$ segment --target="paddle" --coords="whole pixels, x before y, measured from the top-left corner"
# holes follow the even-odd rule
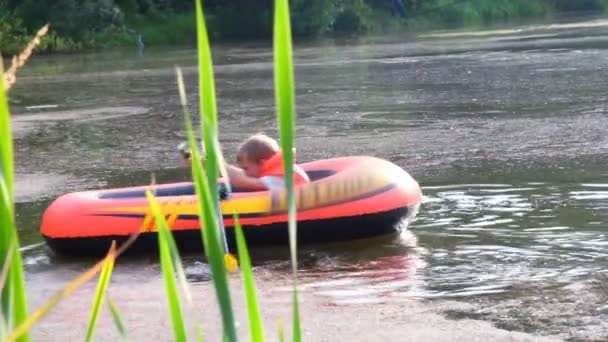
[[[229,186],[223,187],[222,188],[220,184],[220,193],[219,200],[216,206],[218,215],[218,221],[220,226],[221,232],[224,248],[224,261],[226,268],[229,272],[236,272],[238,269],[238,262],[235,256],[230,253],[228,246],[227,241],[221,208],[221,201],[228,198],[230,194]]]
[[[219,192],[218,203],[216,203],[216,208],[217,212],[218,222],[220,226],[221,236],[223,241],[224,251],[224,261],[226,268],[229,272],[236,272],[238,269],[238,262],[235,256],[230,253],[227,241],[225,229],[221,207],[221,201],[229,198],[231,192],[230,186],[228,183],[224,186],[220,185]],[[178,150],[186,161],[191,159],[191,153],[188,148],[188,144],[185,142],[178,145]]]

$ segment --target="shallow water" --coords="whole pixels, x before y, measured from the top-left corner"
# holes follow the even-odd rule
[[[608,175],[605,170],[608,93],[608,21],[602,20],[519,27],[513,29],[329,41],[295,44],[298,117],[298,156],[301,161],[347,155],[367,154],[389,159],[409,171],[421,183],[426,198],[415,222],[405,232],[367,240],[303,247],[300,252],[302,287],[332,305],[367,305],[420,299],[424,301],[457,300],[473,306],[446,308],[447,317],[486,319],[503,328],[575,339],[608,339],[608,290],[605,284],[608,274]],[[141,57],[134,49],[82,55],[36,57],[21,74],[11,95],[16,143],[18,215],[30,289],[39,292],[82,271],[91,261],[55,257],[46,250],[37,231],[41,213],[51,200],[62,193],[94,188],[147,184],[153,172],[160,182],[187,179],[187,170],[181,169],[175,146],[184,139],[173,66],[183,66],[191,102],[197,102],[195,58],[194,50],[147,50]],[[218,46],[214,49],[223,147],[229,156],[242,138],[259,131],[275,134],[270,42],[242,46]],[[252,250],[258,277],[284,279],[289,274],[288,249],[279,247]],[[148,256],[124,261],[127,266],[117,268],[114,282],[127,283],[160,278],[156,258]],[[186,256],[187,273],[191,282],[206,282],[210,274],[198,256]]]

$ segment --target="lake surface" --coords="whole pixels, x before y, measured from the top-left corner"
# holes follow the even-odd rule
[[[484,31],[435,32],[428,34],[295,43],[298,120],[298,159],[304,161],[348,155],[372,155],[387,159],[408,170],[420,183],[426,198],[414,223],[404,232],[372,239],[302,247],[299,257],[302,286],[329,305],[349,307],[408,301],[467,303],[443,308],[443,314],[452,319],[472,318],[489,321],[501,328],[575,340],[608,339],[608,172],[605,167],[608,147],[608,20],[591,20]],[[191,104],[197,102],[195,51],[190,49],[148,49],[141,55],[134,49],[98,53],[35,57],[20,73],[11,97],[16,155],[17,212],[30,291],[41,293],[82,271],[91,261],[55,257],[45,248],[38,232],[41,213],[51,200],[64,193],[99,188],[148,184],[152,172],[161,183],[188,179],[188,170],[181,168],[176,148],[184,136],[173,66],[183,67]],[[214,46],[221,141],[229,159],[238,143],[251,133],[265,132],[276,137],[271,48],[268,41],[251,44]],[[252,250],[258,278],[286,278],[290,273],[286,246]],[[114,281],[127,286],[142,279],[160,280],[158,261],[151,255],[136,260],[128,259],[116,269]],[[196,256],[185,257],[187,272],[192,283],[209,281],[206,264]],[[146,295],[133,292],[134,301],[146,301]]]

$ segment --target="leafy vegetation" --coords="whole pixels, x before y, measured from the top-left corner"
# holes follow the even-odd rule
[[[25,321],[27,314],[26,294],[21,256],[19,252],[19,240],[15,223],[15,211],[13,187],[13,149],[10,126],[10,115],[2,65],[0,65],[0,228],[0,264],[3,270],[2,282],[0,282],[0,338],[4,339],[7,334],[20,324]],[[27,335],[23,335],[20,341],[28,341]]]
[[[27,315],[25,303],[26,295],[17,232],[14,222],[14,203],[12,191],[13,175],[12,141],[10,131],[10,118],[4,81],[6,74],[0,73],[0,130],[1,135],[0,142],[0,222],[4,229],[0,230],[3,236],[0,242],[0,288],[2,295],[2,309],[0,317],[0,339],[10,341],[18,340],[27,341],[29,329],[47,314],[53,307],[83,284],[101,272],[92,305],[86,340],[92,340],[104,297],[120,334],[124,340],[127,333],[118,310],[105,293],[109,285],[115,259],[137,239],[139,233],[133,234],[117,251],[114,243],[106,257],[67,285],[31,315]],[[237,337],[227,274],[221,237],[223,216],[216,209],[219,202],[217,178],[224,166],[219,144],[212,60],[203,12],[200,0],[196,0],[196,16],[199,58],[200,84],[201,131],[207,158],[204,169],[196,144],[182,79],[178,68],[178,87],[184,110],[186,129],[193,156],[192,173],[200,206],[199,214],[205,252],[212,271],[216,294],[222,317],[224,338],[229,341],[236,341]],[[165,219],[167,212],[171,207],[156,199],[152,190],[146,193],[158,228],[159,252],[175,339],[179,341],[187,341],[187,322],[182,310],[182,301],[185,297],[189,304],[191,299],[177,248]],[[281,142],[284,148],[294,147],[295,118],[293,68],[289,11],[287,0],[277,0],[275,34],[275,66],[278,110],[277,117],[281,132]],[[235,216],[237,242],[247,300],[250,334],[252,341],[264,341],[264,329],[257,301],[252,269],[243,232],[238,222],[237,212]],[[294,300],[297,301],[296,282],[296,235],[293,178],[290,171],[292,163],[286,163],[290,201],[290,244],[292,253],[294,288]],[[301,334],[298,305],[294,301],[294,341],[301,341]],[[201,340],[200,325],[194,323],[198,335]],[[178,283],[182,284],[182,293],[180,297]]]
[[[87,342],[92,341],[93,336],[95,331],[97,321],[103,300],[104,300],[107,288],[109,284],[114,264],[115,252],[115,243],[113,243],[111,249],[111,253],[108,254],[100,275],[97,288],[96,290],[91,313],[88,326],[86,340]]]
[[[294,172],[293,168],[294,154],[296,110],[295,105],[295,87],[293,63],[293,54],[291,32],[291,26],[289,18],[289,8],[286,0],[276,2],[274,24],[274,72],[275,94],[277,123],[279,127],[280,143],[283,153],[283,159],[285,170],[285,183],[287,191],[289,243],[291,255],[293,294],[293,342],[298,342],[302,340],[297,285],[297,232]]]
[[[122,45],[140,46],[182,44],[196,44],[196,24],[194,4],[189,0],[0,0],[0,51],[6,54],[14,54],[22,48],[40,26],[50,22],[52,30],[38,47],[39,51],[58,52],[67,52],[93,48],[100,49]],[[308,37],[331,34],[375,32],[398,29],[416,29],[430,27],[492,24],[520,18],[548,16],[557,13],[576,11],[605,11],[608,7],[608,0],[371,0],[291,0],[292,31],[295,36]],[[272,34],[273,2],[269,0],[206,0],[205,4],[209,36],[214,39],[268,39]]]

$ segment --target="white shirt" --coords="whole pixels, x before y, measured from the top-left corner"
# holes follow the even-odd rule
[[[260,179],[264,184],[267,188],[268,190],[279,189],[284,189],[285,187],[285,182],[284,178],[275,176],[265,176],[260,178]]]

